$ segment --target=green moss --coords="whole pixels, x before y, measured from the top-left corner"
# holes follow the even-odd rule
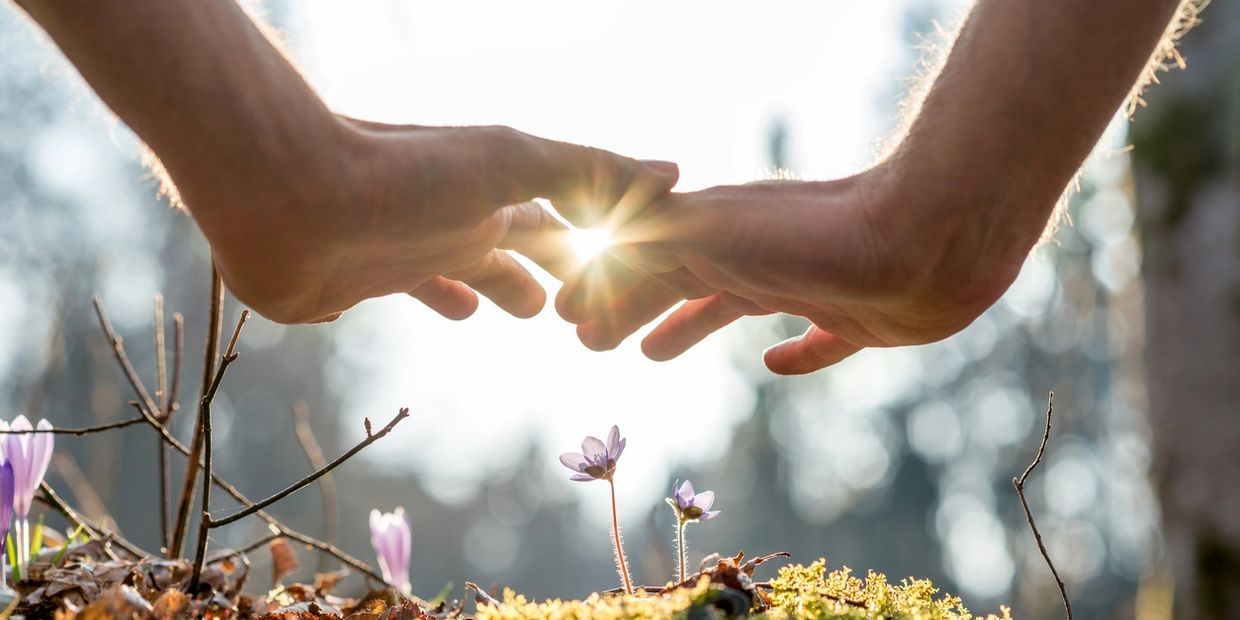
[[[752,617],[767,620],[816,620],[828,618],[914,620],[1010,620],[1009,609],[1001,608],[999,615],[973,616],[963,605],[959,598],[947,595],[938,596],[938,590],[927,580],[906,580],[891,585],[883,574],[870,572],[865,579],[856,578],[847,567],[827,573],[823,559],[808,565],[793,565],[782,568],[767,594],[772,607]],[[667,594],[605,595],[595,594],[584,600],[550,600],[536,603],[507,589],[497,607],[480,605],[476,613],[479,620],[571,620],[582,619],[617,620],[632,618],[662,620],[722,617],[716,608],[708,606],[707,602],[717,598],[721,590],[704,577],[695,587],[674,590]]]

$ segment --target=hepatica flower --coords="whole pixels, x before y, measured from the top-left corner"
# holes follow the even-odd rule
[[[626,593],[633,594],[633,589],[628,567],[623,550],[621,533],[618,519],[614,475],[617,463],[626,445],[626,440],[621,438],[618,427],[613,425],[605,443],[597,438],[589,435],[582,441],[582,453],[565,453],[560,456],[560,462],[575,473],[569,478],[574,481],[585,482],[596,480],[603,480],[609,483],[611,499],[613,549],[615,554],[617,569]]]
[[[592,436],[588,436],[582,441],[582,453],[565,453],[560,456],[561,463],[577,473],[569,478],[574,481],[586,482],[594,480],[611,480],[618,460],[626,445],[626,440],[619,437],[618,427],[613,425],[608,435],[606,443]]]
[[[393,512],[381,513],[377,510],[371,510],[369,521],[372,545],[378,558],[378,562],[385,580],[406,594],[412,592],[409,577],[409,563],[411,552],[411,531],[403,507],[397,507]]]
[[[17,518],[14,533],[16,555],[23,574],[30,559],[30,536],[28,516],[35,494],[47,471],[54,447],[54,435],[50,433],[28,433],[8,434],[4,436],[4,456],[11,465],[13,473],[12,509]],[[14,431],[30,431],[35,429],[25,416],[19,415],[7,428]],[[46,420],[39,420],[37,430],[52,430],[52,424]]]
[[[685,529],[688,524],[710,520],[718,516],[721,511],[711,510],[715,497],[714,491],[695,492],[691,482],[687,480],[682,483],[673,484],[673,497],[665,499],[668,504],[674,512],[677,518],[676,535],[676,542],[678,561],[678,570],[677,581],[682,582],[687,578],[686,569],[687,559],[686,555],[687,543],[685,537]]]

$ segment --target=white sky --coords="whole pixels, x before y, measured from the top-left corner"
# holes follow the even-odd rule
[[[865,164],[883,121],[875,116],[876,99],[891,88],[900,49],[900,3],[806,2],[582,2],[567,0],[525,3],[469,1],[441,3],[367,2],[297,4],[289,32],[294,52],[333,110],[371,120],[449,125],[504,124],[550,138],[594,145],[633,156],[674,160],[682,166],[681,190],[752,180],[766,175],[766,135],[775,116],[790,121],[792,162],[807,177],[842,176]],[[444,499],[469,492],[480,475],[509,463],[528,436],[540,437],[554,452],[575,450],[584,434],[602,435],[615,422],[630,439],[620,477],[632,511],[642,510],[667,490],[653,487],[675,462],[716,456],[728,440],[727,427],[751,408],[752,396],[734,365],[729,329],[673,363],[646,361],[632,339],[616,351],[599,354],[585,349],[550,307],[531,321],[511,318],[486,302],[475,317],[459,324],[445,321],[411,300],[395,297],[371,302],[345,317],[338,341],[345,363],[337,381],[352,416],[382,420],[404,404],[416,412],[397,442],[383,442],[370,453],[391,466],[414,468]]]

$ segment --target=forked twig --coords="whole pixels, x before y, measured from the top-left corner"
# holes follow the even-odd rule
[[[202,425],[203,465],[201,511],[197,544],[189,591],[191,595],[196,592],[204,564],[208,533],[213,524],[210,515],[210,504],[213,472],[212,463],[212,417],[211,406],[229,366],[237,359],[238,355],[235,349],[241,331],[250,314],[249,309],[244,309],[235,327],[227,349],[221,358],[218,368],[210,385],[201,400],[198,417]]]
[[[281,536],[298,542],[333,557],[345,565],[364,574],[378,583],[386,583],[381,575],[365,562],[351,555],[334,545],[300,532],[285,525],[275,517],[264,510],[259,510],[254,514]],[[146,408],[141,400],[129,403],[162,438],[166,445],[188,458],[191,450],[176,438],[157,414]],[[209,477],[214,485],[223,491],[244,508],[255,504],[236,487],[212,471]],[[106,312],[100,300],[96,306],[101,328],[110,342],[118,338],[107,318]],[[122,368],[132,367],[123,348],[117,351],[117,361]],[[245,548],[252,550],[271,540],[267,537],[256,546]]]
[[[215,528],[230,524],[255,513],[304,488],[319,478],[329,473],[334,469],[367,447],[390,433],[396,425],[409,416],[409,408],[402,408],[390,422],[377,432],[368,436],[353,447],[322,468],[318,469],[280,491],[237,512],[218,519],[212,518],[208,519],[208,528]]]
[[[1073,616],[1070,602],[1064,581],[1060,577],[1053,562],[1050,557],[1030,509],[1024,493],[1024,486],[1027,479],[1032,472],[1041,462],[1048,442],[1052,425],[1053,407],[1053,391],[1048,398],[1048,405],[1044,433],[1037,453],[1033,461],[1018,478],[1013,478],[1013,483],[1026,517],[1027,522],[1033,534],[1040,552],[1052,574],[1056,582],[1062,598],[1068,620],[1072,620]]]
[[[295,432],[312,469],[323,469],[328,465],[323,451],[314,434],[310,421],[310,412],[306,402],[297,402],[292,409]],[[325,475],[320,481],[319,485],[323,508],[323,540],[335,544],[338,528],[338,511],[336,486],[332,475]],[[317,572],[327,571],[327,556],[319,555]]]

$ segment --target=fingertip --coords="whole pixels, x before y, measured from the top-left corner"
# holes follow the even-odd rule
[[[540,314],[546,303],[547,298],[545,290],[540,287],[536,287],[537,293],[532,288],[528,295],[520,301],[507,308],[508,312],[515,317],[522,319],[527,319],[532,318]]]
[[[656,339],[652,339],[652,336],[649,335],[642,340],[640,347],[643,354],[652,361],[659,362],[664,362],[672,360],[680,354],[677,352],[668,350],[659,344]]]
[[[641,160],[644,165],[660,176],[667,177],[673,180],[673,183],[679,179],[679,169],[678,164],[669,161],[659,160]]]
[[[600,329],[596,322],[583,324],[578,326],[576,330],[577,335],[582,344],[592,351],[599,352],[614,350],[619,344],[605,329]]]

